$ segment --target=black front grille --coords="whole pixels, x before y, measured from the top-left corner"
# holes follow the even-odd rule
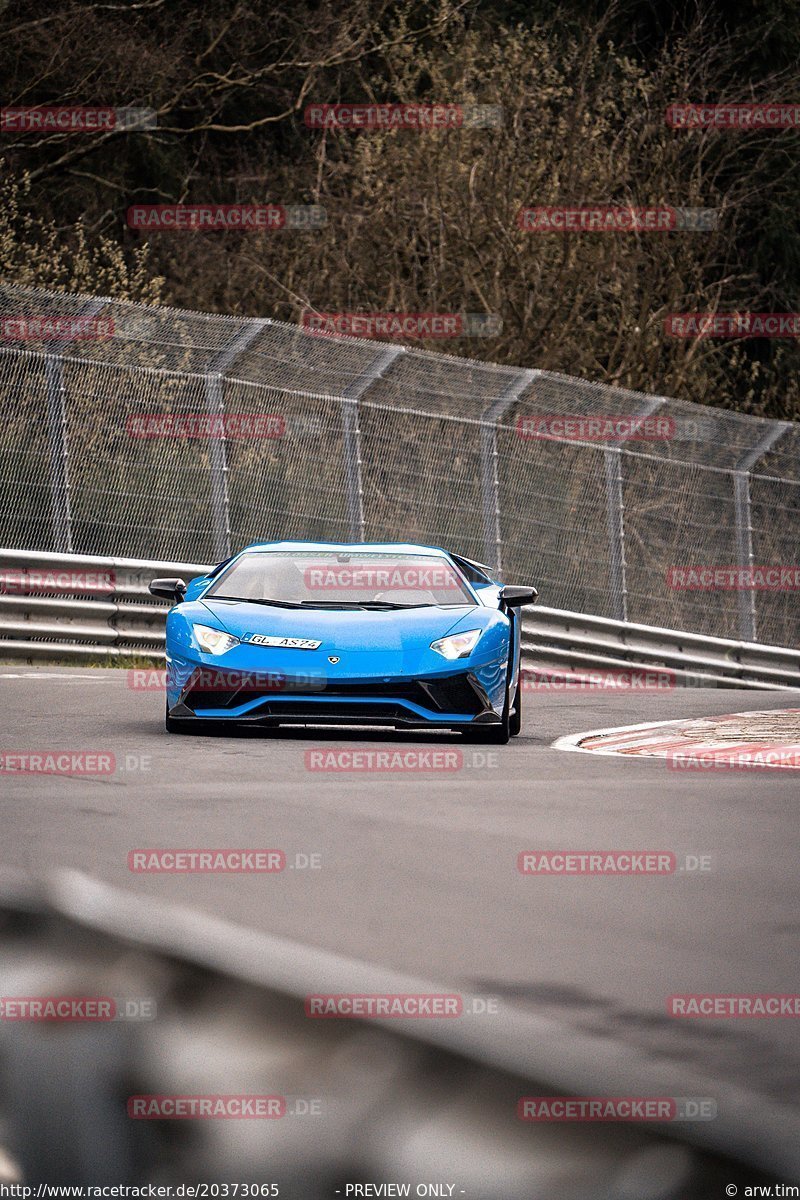
[[[432,706],[443,712],[448,712],[477,715],[487,708],[487,702],[483,693],[471,675],[467,673],[420,683],[433,702]]]
[[[274,698],[297,695],[305,696],[302,705],[304,712],[314,708],[314,695],[325,697],[325,701],[316,706],[321,716],[327,711],[333,715],[330,697],[357,705],[359,700],[387,700],[393,710],[398,708],[392,701],[405,700],[435,712],[477,716],[487,709],[485,696],[469,674],[465,673],[449,677],[426,680],[409,680],[398,682],[328,680],[323,688],[310,685],[308,679],[296,679],[280,675],[226,672],[203,670],[195,673],[183,695],[183,702],[193,711],[237,707],[252,701],[263,700],[266,709]],[[288,712],[292,702],[282,700],[273,706],[275,713]],[[364,711],[379,714],[377,705],[364,705]],[[335,706],[347,712],[347,705]]]

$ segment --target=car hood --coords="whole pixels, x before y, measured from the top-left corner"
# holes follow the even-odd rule
[[[210,599],[199,601],[225,631],[241,639],[250,634],[319,639],[325,648],[353,651],[370,651],[418,646],[444,636],[457,627],[468,628],[484,628],[492,618],[492,611],[482,606],[431,607],[383,611],[365,610],[320,610],[288,609],[238,601],[238,602]]]

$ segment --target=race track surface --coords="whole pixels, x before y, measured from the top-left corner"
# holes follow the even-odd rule
[[[686,689],[659,693],[545,692],[526,694],[523,733],[506,748],[464,746],[454,737],[295,729],[235,736],[167,736],[163,730],[163,692],[131,690],[124,671],[1,666],[2,751],[95,750],[115,755],[115,773],[91,778],[1,774],[0,866],[16,866],[39,878],[59,867],[74,868],[125,889],[348,956],[518,1004],[601,1036],[614,1035],[637,1047],[792,1103],[800,1090],[798,1022],[790,1019],[677,1021],[667,1016],[666,1000],[673,993],[788,993],[797,991],[798,935],[797,814],[800,792],[795,772],[739,771],[705,773],[669,771],[663,762],[559,752],[550,743],[563,735],[645,721],[797,706],[797,693]],[[521,850],[655,850],[710,857],[709,869],[643,877],[529,877],[516,869]],[[277,874],[134,874],[127,867],[130,850],[148,848],[262,847],[283,849],[291,866]],[[462,751],[465,765],[450,771],[312,771],[307,768],[308,750],[416,750],[434,747]],[[320,855],[316,870],[294,866],[297,855]]]

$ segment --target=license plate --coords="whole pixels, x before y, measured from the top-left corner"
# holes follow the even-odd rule
[[[244,639],[247,643],[266,646],[307,650],[318,649],[321,645],[321,641],[306,638],[286,637],[252,634]]]

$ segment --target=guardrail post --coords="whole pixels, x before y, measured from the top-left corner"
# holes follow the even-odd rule
[[[231,553],[230,507],[228,481],[227,444],[225,432],[223,424],[219,438],[212,433],[209,444],[211,506],[214,554],[217,560],[225,560]],[[226,372],[236,358],[255,338],[267,322],[254,319],[241,331],[226,350],[221,353],[213,362],[214,371],[205,375],[206,407],[211,416],[224,419],[225,413],[224,385]]]
[[[752,514],[750,483],[750,474],[757,461],[775,444],[792,424],[785,422],[774,422],[757,444],[744,454],[737,464],[733,476],[737,566],[748,569],[754,565]],[[742,640],[753,642],[757,640],[757,615],[755,590],[740,588],[738,592],[739,635]]]
[[[56,552],[67,553],[73,551],[73,540],[68,449],[66,391],[62,356],[66,343],[62,341],[45,342],[44,364],[49,455],[53,548]],[[91,317],[106,305],[104,300],[94,300],[80,309],[77,315],[81,317]]]
[[[384,346],[367,372],[341,393],[342,407],[343,441],[348,526],[351,542],[363,542],[365,533],[361,446],[360,401],[366,392],[378,379],[382,378],[395,359],[407,349],[403,346]]]
[[[607,502],[607,525],[609,541],[609,569],[611,599],[614,619],[621,621],[628,621],[627,562],[625,544],[625,513],[622,465],[622,450],[625,440],[609,444],[604,454]],[[664,397],[652,397],[633,417],[634,421],[652,416],[666,401]]]
[[[484,546],[484,560],[487,565],[491,565],[499,575],[502,571],[502,531],[500,513],[500,488],[497,443],[497,424],[508,409],[541,373],[539,369],[521,370],[518,375],[483,413],[480,429],[480,441]]]

